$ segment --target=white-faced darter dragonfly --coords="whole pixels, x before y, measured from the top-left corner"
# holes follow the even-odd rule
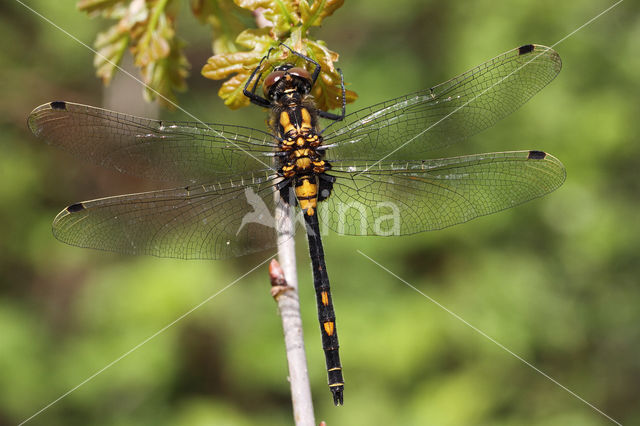
[[[291,52],[314,67],[312,72],[289,63],[275,67],[262,83],[265,98],[255,93],[263,71],[250,86],[261,65],[257,66],[244,91],[253,103],[271,109],[271,133],[243,126],[152,120],[79,104],[58,101],[38,106],[29,116],[28,125],[37,137],[94,163],[133,175],[181,184],[178,188],[103,198],[74,204],[61,211],[53,222],[53,232],[57,239],[72,245],[125,253],[189,259],[217,259],[238,256],[276,246],[276,231],[273,222],[245,219],[256,214],[258,204],[273,219],[276,206],[274,191],[280,191],[281,202],[301,206],[309,243],[320,324],[330,387],[336,405],[342,404],[344,384],[338,350],[337,331],[318,222],[343,235],[404,235],[440,229],[508,208],[556,190],[565,180],[565,170],[559,159],[538,150],[487,153],[449,158],[425,159],[426,154],[482,131],[520,107],[559,73],[562,63],[556,51],[542,45],[525,45],[500,55],[444,83],[344,115],[344,83],[341,115],[318,110],[309,94],[321,70],[316,62],[297,52]],[[321,130],[319,118],[334,120]]]

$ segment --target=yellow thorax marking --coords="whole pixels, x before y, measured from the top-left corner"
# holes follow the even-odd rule
[[[295,169],[294,165],[286,165],[282,167],[282,171],[285,178],[293,177],[295,174]]]
[[[308,148],[304,148],[306,149],[299,149],[295,150],[294,155],[298,158],[311,155],[312,151]]]
[[[301,112],[302,120],[301,128],[305,128],[309,129],[312,127],[311,124],[311,116],[307,109],[305,108],[301,108]]]
[[[284,133],[285,134],[289,132],[294,129],[294,127],[291,123],[291,121],[288,112],[284,111],[280,113],[280,125],[282,126]]]
[[[320,161],[314,161],[312,162],[313,166],[313,171],[317,173],[322,173],[326,171],[325,164],[326,163],[322,160],[318,160]]]

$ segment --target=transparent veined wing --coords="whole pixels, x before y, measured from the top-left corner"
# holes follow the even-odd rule
[[[452,79],[431,88],[371,106],[347,115],[344,121],[335,123],[326,128],[324,136],[328,159],[375,160],[381,159],[396,160],[401,159],[408,160],[424,158],[423,154],[461,140],[490,127],[517,109],[556,77],[561,68],[561,60],[557,52],[547,47],[539,45],[527,45],[506,52]]]
[[[33,133],[50,144],[61,148],[80,158],[129,174],[157,180],[185,183],[212,183],[232,175],[258,171],[270,167],[275,145],[271,134],[255,129],[239,126],[190,122],[172,122],[142,118],[94,107],[67,102],[52,102],[38,107],[29,115],[28,124]]]
[[[130,254],[139,254],[188,259],[217,259],[237,256],[274,247],[276,243],[276,233],[273,213],[275,206],[273,194],[276,175],[265,175],[261,178],[254,177],[210,185],[200,185],[177,189],[155,191],[103,198],[71,205],[58,214],[53,223],[53,231],[56,238],[71,245]]]
[[[330,197],[319,206],[320,216],[334,232],[347,235],[404,235],[444,228],[515,206],[553,191],[565,181],[565,170],[561,162],[549,154],[539,151],[516,151],[480,154],[449,158],[404,162],[381,162],[372,167],[363,162],[343,163],[334,164],[332,172],[337,178]]]

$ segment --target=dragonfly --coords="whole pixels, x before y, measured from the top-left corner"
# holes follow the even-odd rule
[[[54,101],[35,108],[27,121],[35,136],[80,158],[117,171],[166,183],[168,189],[109,197],[72,204],[59,213],[53,223],[54,237],[70,245],[124,253],[188,259],[219,259],[239,256],[274,247],[277,241],[276,209],[286,205],[296,210],[307,235],[329,386],[336,406],[343,403],[344,384],[335,315],[321,237],[320,224],[344,236],[398,236],[437,230],[509,208],[552,192],[564,183],[566,172],[560,160],[540,150],[496,152],[445,158],[429,158],[429,152],[461,141],[489,127],[516,110],[556,77],[562,66],[559,54],[547,46],[531,44],[512,49],[443,83],[346,114],[344,96],[341,115],[317,109],[310,92],[322,69],[319,64],[301,53],[288,49],[313,71],[287,63],[276,66],[262,80],[262,60],[243,89],[253,104],[271,109],[268,130],[236,125],[148,119],[70,102]],[[260,80],[264,95],[256,92]],[[322,128],[320,121],[325,119],[331,122]]]

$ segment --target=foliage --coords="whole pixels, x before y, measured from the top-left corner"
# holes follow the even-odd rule
[[[320,26],[325,18],[342,6],[344,0],[286,0],[191,0],[191,10],[201,23],[210,24],[214,34],[212,46],[215,53],[202,68],[202,76],[216,80],[227,79],[219,90],[219,95],[229,107],[235,109],[249,104],[248,98],[243,95],[243,90],[252,71],[273,46],[279,51],[271,55],[267,66],[294,60],[298,65],[310,68],[309,64],[292,55],[281,43],[316,60],[324,71],[314,88],[314,95],[320,108],[326,110],[339,107],[342,103],[341,79],[334,65],[339,55],[327,48],[326,43],[308,37],[309,28]],[[97,51],[94,62],[99,76],[106,85],[111,81],[125,51],[129,47],[141,72],[147,99],[156,99],[169,106],[176,102],[175,92],[185,90],[190,65],[183,52],[184,44],[176,34],[177,0],[78,0],[78,8],[92,16],[98,15],[119,21],[98,36],[95,43]],[[249,16],[253,16],[260,28],[247,28]],[[346,102],[353,102],[357,97],[354,91],[346,92]],[[269,73],[267,67],[262,74]]]
[[[118,20],[116,24],[98,35],[95,44],[97,51],[94,62],[98,75],[106,85],[111,81],[127,47],[129,47],[134,57],[135,66],[139,68],[145,83],[144,94],[147,99],[158,99],[167,106],[175,101],[175,91],[186,90],[185,80],[188,75],[189,64],[182,51],[183,43],[177,38],[175,28],[175,7],[171,7],[174,1],[168,0],[79,0],[77,8],[94,16],[99,14],[106,18]]]

